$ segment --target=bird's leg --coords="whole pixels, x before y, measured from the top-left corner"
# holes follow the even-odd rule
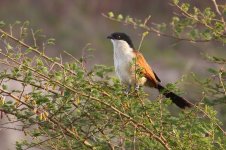
[[[131,85],[128,85],[126,91],[124,92],[127,96],[128,95],[131,89]]]
[[[135,91],[139,91],[140,85],[139,84],[135,84]]]

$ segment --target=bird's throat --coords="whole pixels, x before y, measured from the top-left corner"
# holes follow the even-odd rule
[[[115,70],[117,75],[123,83],[128,84],[132,84],[131,71],[131,67],[133,60],[134,57],[135,59],[135,55],[132,48],[126,43],[123,41],[115,41],[117,42],[113,42],[114,50],[114,62]]]

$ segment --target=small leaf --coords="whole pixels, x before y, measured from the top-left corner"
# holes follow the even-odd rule
[[[216,69],[211,68],[208,68],[208,72],[215,74],[219,73],[215,70]]]
[[[43,61],[39,58],[36,59],[36,64],[39,66],[43,66],[44,65]]]
[[[117,20],[121,21],[122,19],[123,21],[123,18],[122,14],[120,14],[117,16]]]
[[[176,6],[179,2],[179,0],[173,0],[173,2]]]
[[[9,50],[13,50],[13,47],[8,43],[7,42],[6,48]]]
[[[166,23],[161,23],[163,24],[158,24],[157,26],[158,30],[163,31],[161,32],[166,31],[166,25],[167,27]]]
[[[25,26],[29,26],[30,22],[28,20],[24,22],[23,25]]]
[[[0,21],[0,27],[1,27],[5,26],[5,22],[4,21]]]
[[[198,35],[198,30],[196,29],[192,29],[189,34],[190,35],[192,39],[196,39]]]
[[[19,20],[15,21],[15,24],[21,24],[21,21],[17,21]]]
[[[8,86],[4,84],[2,86],[3,90],[7,90]]]
[[[60,81],[58,80],[62,80],[63,76],[61,72],[56,72],[54,76],[55,80]]]
[[[54,38],[50,38],[47,40],[47,44],[50,45],[55,45],[55,39]]]
[[[183,3],[181,6],[181,9],[185,12],[187,12],[189,10],[190,6],[191,5],[187,3]]]
[[[112,18],[114,17],[114,13],[113,12],[109,12],[108,15],[111,19]]]
[[[25,54],[27,54],[31,52],[32,50],[32,48],[29,48],[25,50]]]
[[[5,103],[5,97],[4,96],[0,96],[0,106],[4,105]]]
[[[145,32],[143,32],[142,36],[144,36],[144,37],[148,35],[150,33],[147,31]]]

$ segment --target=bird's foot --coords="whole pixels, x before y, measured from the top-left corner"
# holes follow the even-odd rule
[[[131,89],[131,88],[130,84],[124,92],[127,96],[128,96]]]
[[[124,94],[128,96],[129,95],[129,91],[125,90],[127,91],[124,91]]]
[[[137,85],[135,87],[135,91],[138,92],[140,87],[141,86]]]

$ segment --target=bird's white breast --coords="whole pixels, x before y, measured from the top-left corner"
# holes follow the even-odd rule
[[[134,57],[135,59],[135,53],[134,55],[133,50],[125,41],[121,40],[112,40],[113,45],[114,49],[114,64],[116,73],[122,82],[126,84],[133,84],[133,82],[131,72],[131,66],[133,59]]]

